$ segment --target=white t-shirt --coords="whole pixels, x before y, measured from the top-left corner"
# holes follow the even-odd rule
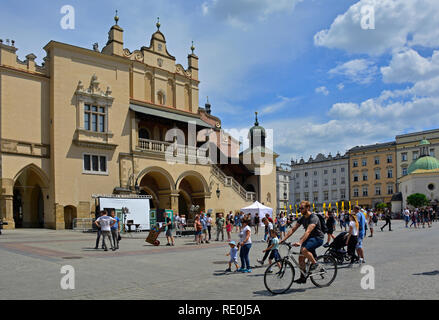
[[[208,217],[207,220],[207,226],[211,226],[212,222],[212,218],[210,217]]]
[[[98,218],[97,221],[101,227],[101,231],[111,231],[111,226],[112,221],[117,221],[111,217],[107,216],[102,216]]]
[[[354,221],[350,221],[349,226],[352,227],[352,235],[354,236],[358,236],[358,228],[357,230],[356,225]]]
[[[250,225],[249,227],[248,225],[244,228],[243,228],[239,235],[240,239],[240,242],[244,242],[244,241],[246,238],[247,234],[246,234],[248,230],[250,233],[251,236],[251,231]],[[252,237],[250,236],[248,240],[243,244],[250,244],[252,243],[251,238]]]
[[[273,224],[270,222],[268,222],[268,230],[270,233],[270,230],[273,230]]]
[[[279,219],[280,223],[280,226],[285,225],[286,225],[287,220],[288,219],[284,217]]]
[[[407,208],[404,212],[404,215],[407,217],[411,216],[410,215],[409,209],[408,211]]]

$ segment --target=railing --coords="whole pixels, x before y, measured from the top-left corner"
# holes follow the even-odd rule
[[[195,159],[200,158],[206,158],[208,155],[208,149],[204,148],[199,148],[191,146],[181,145],[177,145],[175,150],[172,147],[172,143],[147,139],[143,139],[139,138],[139,140],[137,148],[142,151],[146,151],[153,152],[159,154],[165,155],[169,146],[173,152],[173,156],[179,155]]]
[[[245,200],[254,202],[256,199],[256,195],[254,192],[250,192],[246,190],[231,176],[226,176],[224,172],[218,167],[214,165],[212,167],[212,173],[227,187],[231,187]]]

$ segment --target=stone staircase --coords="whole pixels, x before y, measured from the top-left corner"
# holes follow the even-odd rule
[[[237,181],[231,176],[227,176],[218,166],[214,165],[212,165],[211,170],[212,174],[221,182],[222,182],[223,186],[232,188],[244,201],[252,203],[256,201],[256,193],[247,191],[240,185],[238,181]]]

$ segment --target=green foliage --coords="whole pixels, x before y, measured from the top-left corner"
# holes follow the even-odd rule
[[[376,205],[376,208],[380,210],[382,210],[386,208],[387,208],[387,204],[385,203],[380,203]]]
[[[420,193],[416,193],[407,197],[407,203],[412,206],[417,208],[422,207],[428,205],[429,202],[426,196],[426,195]]]

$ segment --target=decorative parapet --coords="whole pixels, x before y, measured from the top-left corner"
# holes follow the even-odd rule
[[[50,146],[45,144],[41,144],[21,141],[6,139],[0,139],[0,152],[7,154],[13,154],[27,156],[42,158],[50,158]]]

